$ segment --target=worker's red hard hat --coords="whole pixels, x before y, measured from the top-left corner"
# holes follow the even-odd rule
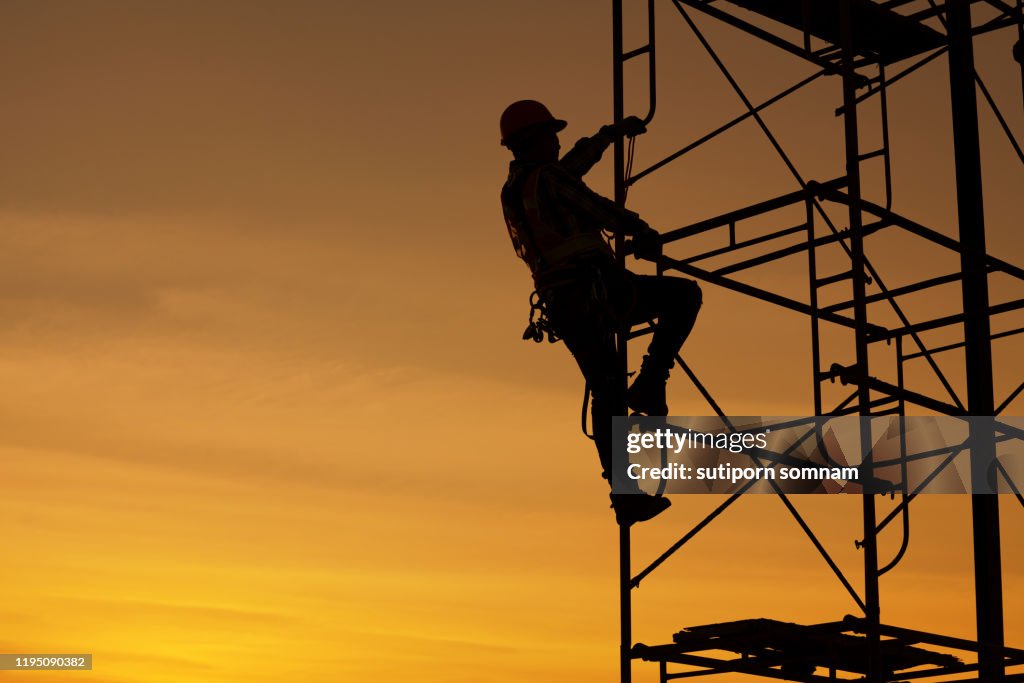
[[[503,113],[500,120],[501,144],[507,146],[510,140],[531,128],[542,125],[551,126],[556,132],[565,128],[567,124],[564,120],[554,118],[546,106],[536,100],[520,100],[509,105]]]

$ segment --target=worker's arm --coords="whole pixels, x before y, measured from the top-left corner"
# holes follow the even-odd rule
[[[545,167],[539,178],[540,187],[551,207],[562,215],[563,224],[577,224],[580,230],[608,230],[614,233],[635,236],[652,232],[650,227],[638,214],[623,207],[593,191],[579,179],[558,164]]]
[[[565,154],[560,161],[562,168],[575,178],[580,179],[595,165],[599,162],[608,146],[614,142],[614,137],[606,130],[607,126],[593,136],[584,138],[577,141],[570,151]]]
[[[619,125],[607,125],[601,128],[597,134],[577,141],[571,150],[564,155],[560,161],[560,165],[568,172],[576,178],[581,178],[598,163],[607,147],[620,137],[625,136],[633,137],[646,131],[646,127],[642,120],[634,116],[625,118]]]

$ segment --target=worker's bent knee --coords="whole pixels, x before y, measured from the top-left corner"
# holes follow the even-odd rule
[[[681,280],[678,281],[677,290],[679,299],[687,304],[687,307],[691,309],[694,314],[701,308],[703,300],[702,289],[696,281],[692,280]]]
[[[695,310],[699,310],[701,308],[703,301],[702,289],[696,281],[689,281],[692,286],[691,296]]]
[[[678,277],[664,277],[662,280],[664,284],[662,286],[670,288],[673,294],[680,297],[691,299],[695,296],[699,298],[701,295],[701,289],[697,281],[691,279]]]

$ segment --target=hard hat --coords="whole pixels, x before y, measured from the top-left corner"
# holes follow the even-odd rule
[[[533,127],[542,125],[551,126],[556,132],[565,128],[567,124],[564,120],[555,119],[546,106],[536,100],[520,100],[509,105],[501,115],[500,128],[502,137],[501,144],[507,147],[510,140]]]

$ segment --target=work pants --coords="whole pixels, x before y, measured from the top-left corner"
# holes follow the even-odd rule
[[[676,277],[639,275],[624,270],[606,271],[600,275],[556,288],[544,294],[549,320],[576,360],[590,390],[594,439],[605,477],[609,477],[612,470],[612,419],[617,409],[624,410],[625,398],[621,393],[624,384],[618,374],[615,332],[620,326],[641,324],[657,319],[657,326],[646,351],[653,370],[667,372],[693,326],[702,302],[701,290],[695,281]]]

